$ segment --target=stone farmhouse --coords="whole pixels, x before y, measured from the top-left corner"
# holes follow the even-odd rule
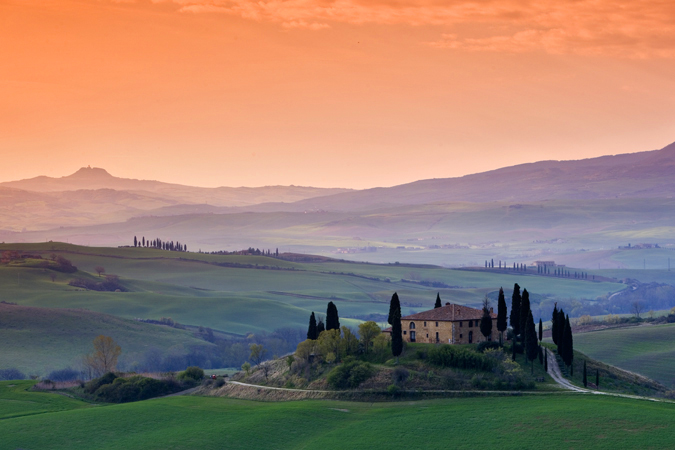
[[[461,305],[446,303],[446,305],[438,308],[402,317],[401,322],[404,341],[410,342],[431,343],[468,344],[498,339],[497,316],[493,311],[493,307],[489,309],[493,321],[492,334],[485,339],[480,330],[480,323],[483,313],[482,309],[476,309]],[[391,328],[387,328],[382,332],[391,333]]]

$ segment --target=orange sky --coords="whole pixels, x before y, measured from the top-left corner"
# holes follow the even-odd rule
[[[0,0],[0,181],[41,175],[63,176],[85,165],[104,167],[117,176],[151,179],[203,186],[284,184],[355,187],[388,186],[424,178],[457,176],[518,163],[546,159],[571,159],[660,148],[675,140],[675,5],[674,1],[533,0],[377,0],[128,0]]]

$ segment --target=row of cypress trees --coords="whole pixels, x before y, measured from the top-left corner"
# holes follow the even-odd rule
[[[514,336],[512,348],[512,359],[515,360],[517,341],[521,344],[527,360],[531,362],[533,371],[534,360],[538,357],[543,363],[542,352],[540,346],[540,342],[543,336],[542,324],[540,318],[539,325],[539,331],[538,336],[531,309],[528,290],[524,289],[521,296],[520,286],[515,282],[512,297],[512,304],[510,317],[509,317]]]

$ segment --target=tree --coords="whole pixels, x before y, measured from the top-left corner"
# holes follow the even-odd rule
[[[106,373],[115,371],[118,360],[121,353],[121,348],[111,337],[100,335],[93,340],[93,351],[84,357],[84,363],[85,367],[90,373],[98,377]]]
[[[340,330],[340,324],[339,320],[338,311],[333,301],[329,302],[327,307],[326,324],[326,330]]]
[[[322,318],[320,316],[318,321],[317,328],[317,339],[325,329],[325,326]]]
[[[442,307],[442,305],[440,297],[440,293],[437,293],[437,295],[434,308],[438,308]]]
[[[526,332],[525,325],[527,321],[528,316],[531,312],[529,296],[527,289],[524,289],[522,293],[521,299],[520,310],[520,322],[521,326],[520,333],[522,335]]]
[[[313,311],[310,316],[308,329],[307,334],[307,339],[312,340],[316,340],[318,336],[316,319]]]
[[[557,301],[554,305],[554,308],[551,319],[552,325],[551,332],[552,330],[552,339],[557,346],[558,342],[559,330],[558,316]]]
[[[250,353],[249,359],[255,364],[253,365],[259,365],[263,361],[267,351],[262,344],[257,344],[253,343],[249,345]]]
[[[512,303],[510,317],[510,323],[513,330],[514,336],[520,335],[520,325],[519,327],[520,313],[521,299],[520,290],[520,286],[516,283],[514,286],[512,297]]]
[[[347,356],[352,355],[357,353],[359,340],[352,332],[347,326],[341,326],[342,334],[341,346],[340,351],[342,355]]]
[[[599,369],[596,369],[596,389],[600,390],[599,389]]]
[[[497,328],[500,333],[500,344],[504,345],[503,344],[503,340],[504,333],[507,328],[507,307],[505,302],[505,298],[503,288],[500,287],[499,295],[498,300],[498,307]]]
[[[538,353],[538,346],[536,330],[533,318],[530,310],[526,323],[524,333],[524,342],[526,353],[527,360],[532,362],[532,368],[531,373],[533,373],[533,367],[534,361],[537,357]]]
[[[317,341],[321,354],[325,361],[329,362],[338,361],[340,360],[341,334],[339,329],[332,329],[330,330],[325,330],[319,337]]]
[[[144,246],[146,246],[146,241],[144,235],[142,238],[142,246],[146,247]]]
[[[138,245],[138,241],[136,236],[134,236],[134,247],[137,247]]]
[[[588,383],[587,380],[587,367],[586,360],[584,360],[583,369],[583,383],[585,388],[586,388]]]
[[[376,336],[380,334],[381,330],[379,326],[373,321],[368,321],[360,324],[358,332],[360,337],[361,343],[363,344],[365,353],[367,354],[372,343]],[[398,322],[400,325],[400,317]],[[392,333],[392,339],[393,337],[393,331]]]
[[[557,321],[558,325],[558,354],[562,356],[562,353],[565,345],[564,336],[565,326],[566,320],[566,316],[562,308],[558,312],[558,317]]]
[[[101,274],[104,273],[105,273],[105,268],[101,266],[97,266],[94,268],[96,272],[97,272],[99,277],[101,277]]]
[[[492,331],[492,319],[489,308],[489,300],[486,295],[483,302],[483,311],[480,323],[480,329],[481,333],[487,340],[490,335],[491,337]]]
[[[563,337],[563,341],[564,345],[563,347],[561,356],[565,365],[569,367],[573,365],[573,341],[572,332],[568,315],[565,321],[565,325]]]
[[[393,326],[393,314],[395,310],[398,310],[399,314],[399,318],[400,316],[400,303],[399,298],[396,292],[392,295],[392,297],[390,303],[390,305],[388,317],[388,323]]]
[[[638,301],[634,301],[631,305],[631,310],[634,316],[638,319],[640,319],[640,316],[643,311],[644,307],[642,303]]]
[[[548,352],[545,348],[544,350],[544,368],[546,373],[548,373]]]
[[[392,340],[392,355],[396,357],[396,363],[398,364],[400,354],[402,353],[403,348],[402,327],[401,322],[400,309],[394,312],[394,316],[393,320],[391,336]]]
[[[538,332],[538,336],[540,343],[543,339],[543,328],[542,319],[540,318],[539,323]]]

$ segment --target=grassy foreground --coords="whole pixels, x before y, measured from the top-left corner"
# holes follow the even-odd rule
[[[66,449],[289,449],[308,448],[341,449],[379,448],[404,449],[416,448],[443,449],[447,448],[468,449],[491,447],[506,449],[540,448],[651,449],[671,448],[675,433],[671,425],[675,417],[675,405],[600,396],[562,394],[557,395],[498,398],[476,398],[370,404],[349,402],[315,401],[264,403],[229,399],[182,396],[125,404],[18,417],[0,420],[0,449],[33,448]],[[3,400],[0,404],[0,417],[8,404]]]

